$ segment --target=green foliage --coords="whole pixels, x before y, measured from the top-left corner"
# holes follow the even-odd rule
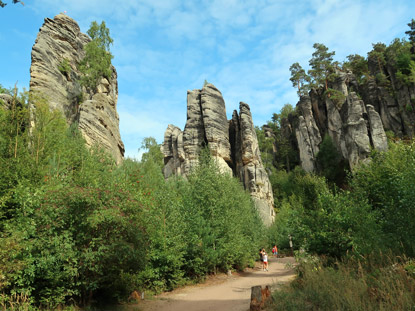
[[[6,94],[13,95],[13,90],[12,90],[5,88],[0,84],[0,94]]]
[[[248,194],[242,188],[240,183],[231,177],[220,174],[211,160],[201,161],[201,166],[189,178],[189,182],[178,178],[165,181],[162,172],[162,157],[159,146],[153,138],[146,138],[141,145],[147,150],[140,163],[128,159],[118,168],[110,157],[95,146],[88,150],[75,124],[68,128],[62,115],[56,111],[50,110],[45,100],[34,94],[29,98],[34,109],[30,118],[34,125],[29,132],[26,127],[29,121],[28,102],[16,94],[11,110],[0,110],[0,159],[2,167],[0,171],[0,306],[15,306],[28,309],[35,305],[48,309],[59,309],[66,305],[86,306],[95,300],[124,300],[134,290],[162,291],[170,290],[188,282],[205,278],[206,274],[233,268],[242,269],[253,262],[262,232],[262,224]]]
[[[406,24],[410,27],[410,30],[406,31],[405,34],[407,34],[409,36],[409,40],[411,45],[411,53],[414,54],[415,54],[415,21],[413,18],[410,23]]]
[[[411,237],[415,232],[415,228],[413,219],[415,219],[414,206],[415,199],[413,190],[411,185],[415,182],[414,166],[415,153],[414,144],[406,145],[399,143],[390,143],[390,150],[385,153],[376,153],[370,164],[362,167],[355,175],[351,182],[351,185],[356,196],[366,197],[372,209],[377,212],[377,221],[382,227],[385,237],[383,243],[383,247],[392,249],[396,251],[403,252],[412,257],[415,253],[415,247],[413,239]]]
[[[398,70],[403,74],[406,75],[410,74],[410,70],[411,56],[409,53],[402,53],[397,56],[396,62]]]
[[[346,96],[340,91],[335,89],[329,88],[324,92],[324,95],[328,98],[335,104],[338,109],[340,109],[346,99]]]
[[[380,74],[384,75],[384,70],[383,68],[386,63],[385,53],[386,49],[386,45],[382,43],[375,43],[377,44],[372,44],[373,48],[368,54],[368,57],[372,58],[376,61],[378,68],[376,74]]]
[[[67,58],[64,58],[60,64],[59,64],[58,68],[61,73],[66,76],[69,77],[70,71],[71,73],[71,68],[69,62]]]
[[[377,84],[384,87],[388,87],[390,86],[390,82],[387,77],[383,72],[378,72],[375,77],[376,79]]]
[[[343,68],[350,69],[356,77],[358,82],[362,83],[365,81],[369,74],[368,65],[367,61],[364,57],[357,54],[353,54],[353,55],[346,56],[348,61],[343,64]]]
[[[297,170],[289,173],[279,172],[270,176],[271,182],[275,188],[274,193],[276,201],[280,202],[279,209],[276,219],[276,227],[273,233],[281,247],[288,244],[287,235],[292,234],[295,247],[302,247],[313,253],[322,254],[339,257],[345,255],[346,251],[352,250],[356,253],[366,254],[375,249],[390,249],[397,253],[403,253],[410,256],[414,254],[415,246],[411,237],[415,232],[413,219],[415,219],[413,203],[415,199],[411,184],[415,183],[414,170],[414,146],[390,142],[390,151],[383,153],[375,153],[371,162],[354,171],[353,178],[349,181],[352,191],[339,191],[335,193],[330,192],[322,180]],[[325,153],[330,153],[329,143]],[[325,161],[329,162],[333,159],[329,157]]]
[[[280,117],[281,119],[286,118],[288,118],[289,115],[295,112],[295,111],[294,107],[290,104],[286,104],[281,108],[280,113]]]
[[[113,39],[110,36],[109,30],[106,26],[103,20],[100,25],[95,21],[93,21],[90,28],[87,33],[91,38],[92,40],[84,46],[85,55],[80,63],[79,68],[82,74],[81,81],[81,85],[85,86],[88,89],[95,91],[102,78],[110,79],[112,75],[111,61],[114,56],[110,53],[109,46],[113,43]]]
[[[369,251],[378,244],[379,228],[376,222],[376,218],[370,211],[370,206],[361,198],[357,199],[349,192],[332,193],[327,186],[323,178],[307,174],[297,169],[289,173],[278,172],[273,183],[276,201],[280,202],[275,224],[271,229],[273,237],[282,248],[288,247],[288,235],[292,236],[295,249],[303,248],[312,253],[341,257],[350,249],[360,253],[364,253]]]
[[[327,47],[324,44],[316,43],[312,46],[315,50],[312,55],[312,57],[309,62],[311,68],[308,72],[312,80],[312,86],[316,87],[324,87],[326,91],[328,88],[328,83],[334,70],[335,63],[333,61],[333,57],[335,54],[335,52],[329,52]]]
[[[188,210],[184,213],[187,233],[188,231],[190,243],[185,259],[189,264],[189,273],[196,277],[219,270],[225,271],[233,267],[242,268],[252,261],[256,256],[256,250],[260,247],[258,243],[263,226],[248,194],[243,190],[239,181],[228,175],[219,173],[217,165],[206,155],[201,158],[199,167],[189,176],[189,187],[184,199],[184,204]]]
[[[319,151],[316,156],[316,162],[320,172],[329,182],[334,183],[340,186],[344,182],[346,175],[346,169],[345,164],[339,152],[333,142],[330,136],[326,134],[321,144],[320,143]]]
[[[262,128],[255,127],[257,139],[261,153],[261,157],[263,164],[266,169],[272,169],[274,164],[274,150],[275,136],[268,137],[268,133],[267,136],[266,137],[265,130],[269,133],[273,133],[271,128],[266,126],[262,126]]]
[[[291,73],[291,76],[290,80],[293,84],[293,86],[298,88],[297,93],[300,97],[304,95],[307,95],[309,90],[309,86],[310,78],[306,73],[304,69],[302,68],[298,62],[292,64],[289,69]]]
[[[142,161],[145,162],[150,161],[150,160],[155,162],[161,169],[163,165],[164,156],[161,151],[160,148],[161,146],[156,142],[155,138],[151,137],[148,137],[143,139],[141,147],[139,150],[147,150],[147,152],[143,153],[142,157]]]
[[[281,108],[280,113],[274,113],[271,120],[267,124],[260,128],[256,128],[257,137],[262,159],[267,170],[270,172],[275,168],[288,170],[288,171],[298,163],[298,156],[296,151],[292,145],[293,137],[289,137],[289,134],[283,128],[283,119],[287,119],[290,114],[292,115],[296,112],[292,105],[286,104]]]

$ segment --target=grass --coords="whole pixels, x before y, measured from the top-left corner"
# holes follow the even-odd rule
[[[415,310],[415,263],[407,258],[388,255],[379,254],[368,256],[364,258],[350,258],[330,264],[325,259],[302,261],[298,267],[298,278],[290,284],[273,293],[273,301],[268,310],[377,310]]]

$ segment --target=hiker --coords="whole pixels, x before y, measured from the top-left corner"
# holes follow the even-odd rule
[[[262,256],[263,260],[263,271],[268,271],[268,257],[266,252],[265,251],[264,249]]]
[[[259,249],[259,253],[260,261],[263,262],[263,255],[264,249]]]
[[[274,246],[272,250],[272,252],[274,256],[274,257],[278,257],[278,249],[275,243]]]

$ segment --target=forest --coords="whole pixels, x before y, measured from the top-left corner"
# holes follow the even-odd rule
[[[289,105],[274,115],[268,125],[275,136],[266,137],[264,127],[257,129],[258,140],[274,191],[276,216],[275,224],[269,228],[264,227],[248,194],[237,179],[220,173],[210,155],[209,145],[200,156],[199,165],[187,179],[176,177],[165,180],[162,173],[163,156],[155,139],[148,136],[142,143],[143,156],[140,161],[125,159],[121,166],[97,146],[88,149],[75,123],[69,126],[60,112],[50,110],[47,101],[25,91],[1,87],[0,92],[12,96],[12,106],[0,109],[0,304],[3,309],[27,310],[88,307],[98,302],[124,302],[133,290],[157,293],[201,281],[208,275],[253,266],[259,248],[277,243],[281,250],[289,250],[290,236],[299,262],[297,280],[274,294],[274,310],[412,310],[415,303],[415,191],[415,146],[412,139],[389,135],[389,149],[386,153],[373,150],[370,159],[352,171],[340,163],[338,152],[328,138],[324,140],[318,157],[319,169],[314,175],[301,170],[296,151],[281,134],[281,121],[297,111]],[[306,74],[297,65],[293,67],[293,83],[300,95],[313,88],[323,88],[322,96],[336,97],[336,93],[328,87],[337,67],[352,70],[362,85],[370,78],[365,57],[354,55],[342,64],[328,62],[320,73],[294,77],[298,72]],[[395,61],[401,82],[413,87],[415,70],[415,33],[409,32],[410,41],[398,39],[389,45],[375,44],[373,50],[380,62]],[[380,75],[374,78],[388,86],[388,77]],[[322,45],[316,45],[316,51],[326,51]],[[279,147],[276,154],[272,147],[274,143]]]

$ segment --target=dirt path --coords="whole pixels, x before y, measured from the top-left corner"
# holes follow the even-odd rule
[[[222,311],[245,311],[249,310],[251,290],[251,286],[262,285],[271,285],[275,286],[293,279],[294,273],[292,268],[287,268],[287,263],[294,263],[294,259],[290,257],[285,258],[270,258],[269,268],[269,272],[263,272],[259,265],[250,271],[230,276],[223,275],[207,281],[206,284],[185,287],[174,291],[157,296],[155,300],[145,300],[136,305],[140,311],[153,311],[157,310],[176,311],[202,311],[207,310]]]

